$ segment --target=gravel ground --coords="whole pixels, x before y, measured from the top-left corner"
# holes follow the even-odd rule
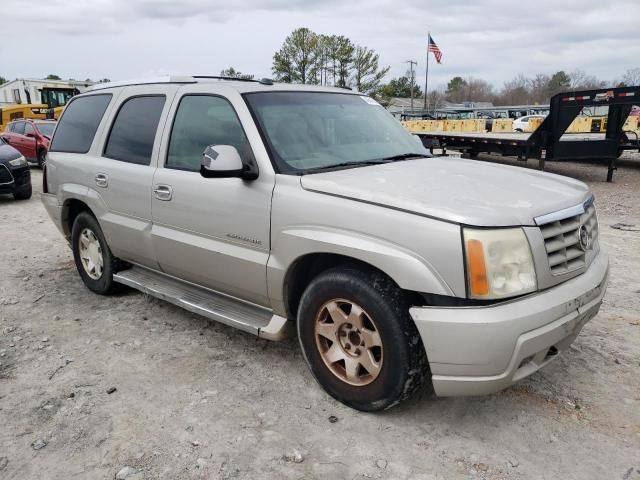
[[[611,283],[600,314],[586,326],[569,352],[522,383],[495,395],[471,398],[437,399],[424,392],[399,407],[380,414],[364,414],[346,408],[323,393],[306,368],[295,340],[272,344],[132,291],[109,298],[89,293],[76,274],[70,250],[47,217],[36,192],[29,202],[15,202],[9,197],[0,198],[0,372],[0,478],[5,479],[190,479],[194,478],[393,479],[640,479],[640,186],[640,157],[622,159],[613,184],[605,183],[606,167],[594,164],[564,163],[547,165],[549,171],[573,176],[589,183],[597,197],[602,245],[611,253]],[[633,232],[611,228],[618,223],[635,225]],[[39,191],[41,172],[33,170],[34,184]]]

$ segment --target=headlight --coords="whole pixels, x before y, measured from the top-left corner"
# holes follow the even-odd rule
[[[530,246],[522,228],[495,229],[475,229],[463,228],[463,235],[465,246],[469,291],[472,298],[483,299],[496,299],[514,296],[537,290],[537,283],[534,264]]]
[[[14,167],[21,167],[28,166],[28,163],[24,156],[22,156],[15,159],[9,161],[9,164]]]

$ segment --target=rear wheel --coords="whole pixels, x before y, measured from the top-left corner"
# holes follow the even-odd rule
[[[298,329],[299,339],[306,360],[315,378],[330,395],[350,407],[364,411],[376,411],[392,407],[409,396],[421,385],[428,372],[425,352],[415,325],[409,315],[409,306],[400,290],[388,277],[376,271],[365,272],[356,268],[337,268],[323,273],[311,282],[302,297],[298,313]]]
[[[102,231],[96,219],[89,212],[81,212],[74,221],[72,229],[72,246],[76,267],[84,283],[90,290],[100,294],[107,294],[118,290],[122,286],[113,281],[113,275],[118,270],[119,260],[113,256],[107,244]]]
[[[37,158],[38,166],[42,169],[46,160],[46,150],[43,149],[38,152]]]

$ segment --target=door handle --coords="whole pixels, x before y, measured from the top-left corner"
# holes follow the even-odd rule
[[[108,178],[107,174],[99,173],[95,175],[95,182],[98,187],[107,188],[108,186]]]
[[[172,195],[173,191],[170,185],[159,184],[154,187],[153,191],[155,196],[158,200],[165,201],[169,201],[172,199]]]

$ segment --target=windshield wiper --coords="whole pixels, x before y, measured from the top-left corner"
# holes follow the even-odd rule
[[[363,166],[376,165],[381,164],[388,163],[392,160],[382,159],[375,159],[377,160],[359,161],[352,161],[344,162],[326,166],[313,168],[306,171],[306,173],[312,173],[325,170],[337,168],[352,167]]]
[[[382,158],[381,160],[384,161],[391,161],[402,160],[412,158],[428,158],[427,155],[420,153],[403,153],[405,154],[400,154]]]

